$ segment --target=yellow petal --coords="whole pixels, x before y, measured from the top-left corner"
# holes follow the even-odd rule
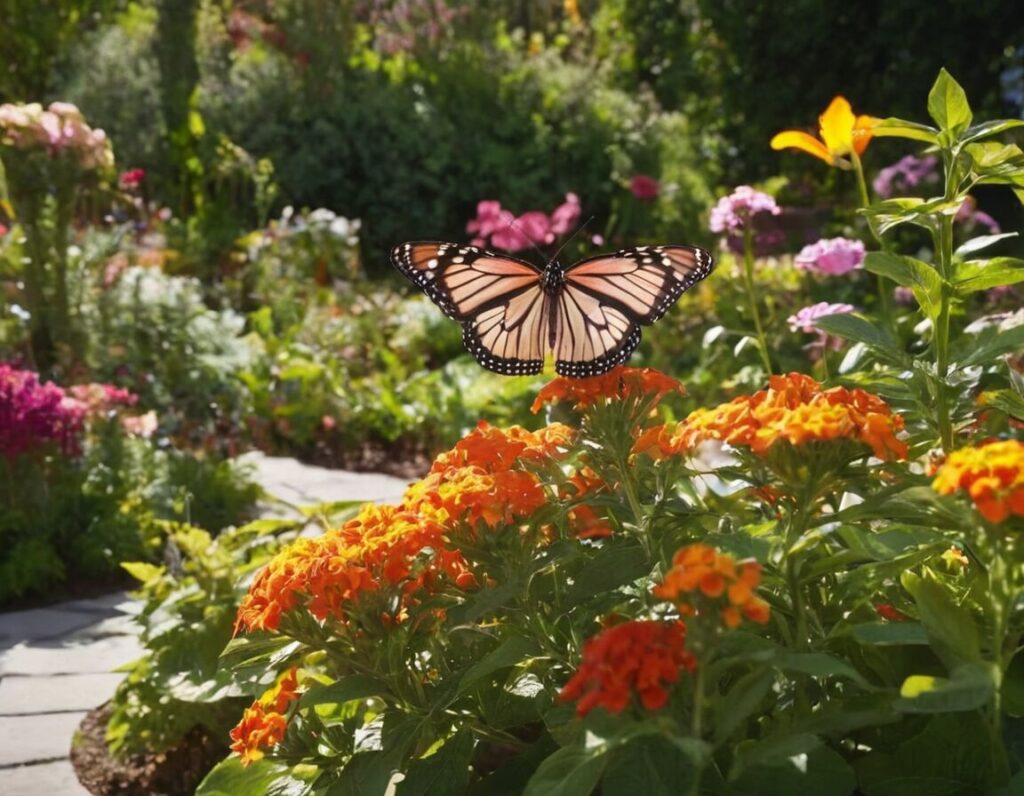
[[[791,130],[776,134],[771,140],[770,145],[772,149],[779,150],[786,148],[796,148],[821,159],[830,165],[834,162],[828,150],[822,142],[805,132]]]
[[[839,157],[847,155],[853,150],[853,131],[855,123],[855,117],[849,102],[843,96],[836,96],[825,111],[819,118],[821,137],[832,157]]]

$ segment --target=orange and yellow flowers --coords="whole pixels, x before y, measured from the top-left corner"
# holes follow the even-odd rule
[[[1013,440],[991,442],[954,451],[939,468],[932,486],[940,494],[949,494],[961,490],[966,492],[984,518],[992,523],[1001,523],[1013,515],[1024,518],[1024,442]]]
[[[682,621],[664,621],[644,620],[624,622],[610,626],[585,643],[579,669],[559,693],[560,701],[577,701],[576,712],[581,718],[598,706],[612,713],[620,713],[629,706],[635,693],[644,709],[656,710],[664,706],[670,695],[666,687],[678,681],[682,670],[694,671],[696,659],[685,647],[686,627]]]
[[[279,680],[277,684],[245,710],[242,719],[229,734],[233,742],[230,748],[240,755],[243,766],[247,766],[265,757],[265,749],[275,746],[283,739],[287,726],[286,714],[292,702],[298,698],[297,687],[297,667],[292,667]]]
[[[737,564],[733,558],[703,544],[695,543],[678,550],[673,558],[673,566],[665,575],[661,583],[654,587],[653,595],[675,603],[681,613],[689,615],[699,614],[708,602],[718,610],[725,627],[736,628],[744,617],[759,624],[766,624],[770,617],[770,606],[753,592],[761,579],[761,566],[753,560]]]
[[[803,131],[789,130],[777,134],[771,139],[770,146],[776,150],[791,148],[799,149],[834,166],[843,164],[845,158],[854,153],[861,155],[870,141],[873,127],[878,124],[878,119],[865,115],[855,116],[849,103],[843,96],[836,96],[819,119],[819,139]]]
[[[439,473],[453,467],[478,466],[489,472],[508,470],[521,461],[538,461],[548,457],[556,457],[570,445],[576,432],[569,427],[559,423],[551,424],[535,432],[531,432],[517,425],[504,429],[493,426],[481,420],[477,427],[458,442],[453,449],[437,456],[431,468],[431,473]]]
[[[425,478],[409,487],[403,499],[403,506],[448,527],[461,521],[472,528],[481,522],[493,530],[501,524],[512,524],[528,516],[544,505],[547,499],[545,491],[535,474],[520,470],[501,470],[490,473],[479,466],[453,468],[428,474]]]
[[[676,380],[656,370],[648,368],[641,369],[619,366],[602,375],[579,379],[575,378],[557,377],[541,389],[530,409],[535,413],[549,403],[571,402],[578,411],[603,401],[612,400],[623,400],[636,397],[647,397],[656,400],[671,392],[685,395],[685,388]]]
[[[472,579],[460,555],[444,547],[444,528],[434,520],[397,507],[368,504],[355,519],[316,538],[300,538],[280,552],[256,576],[239,608],[235,629],[276,630],[283,615],[301,603],[319,620],[330,616],[344,621],[361,595],[378,590],[386,585],[401,586],[402,595],[409,595],[418,588],[430,586],[443,572],[459,585],[471,585]]]
[[[846,439],[856,440],[869,447],[875,456],[882,460],[903,459],[908,454],[907,444],[895,435],[903,429],[903,419],[894,413],[883,400],[862,390],[837,387],[824,390],[818,382],[805,374],[793,373],[769,378],[769,388],[748,396],[740,396],[730,402],[711,409],[698,409],[673,428],[665,426],[654,427],[641,436],[634,448],[634,453],[647,453],[656,458],[687,452],[706,440],[719,440],[736,447],[748,448],[756,454],[763,455],[778,442],[784,441],[797,446],[819,441]]]

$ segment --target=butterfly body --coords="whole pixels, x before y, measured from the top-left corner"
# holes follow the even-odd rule
[[[564,267],[554,260],[543,269],[517,258],[491,253],[476,247],[440,242],[410,242],[393,247],[391,259],[396,268],[427,294],[448,316],[462,324],[465,345],[483,367],[508,375],[541,373],[547,353],[553,353],[558,374],[579,378],[598,375],[627,360],[640,341],[640,326],[656,322],[685,290],[708,275],[715,266],[709,252],[694,246],[644,246],[592,257]]]

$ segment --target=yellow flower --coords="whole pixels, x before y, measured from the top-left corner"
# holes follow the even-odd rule
[[[770,142],[771,147],[776,150],[791,148],[799,149],[821,159],[830,165],[842,165],[842,159],[854,152],[859,156],[865,150],[872,136],[872,128],[880,121],[874,117],[863,115],[855,116],[849,103],[843,96],[836,96],[819,118],[820,132],[820,139],[802,131],[794,130],[783,131],[775,135]]]

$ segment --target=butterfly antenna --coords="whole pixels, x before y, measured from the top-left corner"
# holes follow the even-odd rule
[[[546,258],[545,253],[523,229],[517,225],[514,218],[509,221],[509,226],[519,232],[538,253],[542,259]]]
[[[591,216],[573,232],[571,236],[561,245],[549,262],[553,262],[556,261],[558,256],[561,252],[590,222],[594,220],[595,216]]]

